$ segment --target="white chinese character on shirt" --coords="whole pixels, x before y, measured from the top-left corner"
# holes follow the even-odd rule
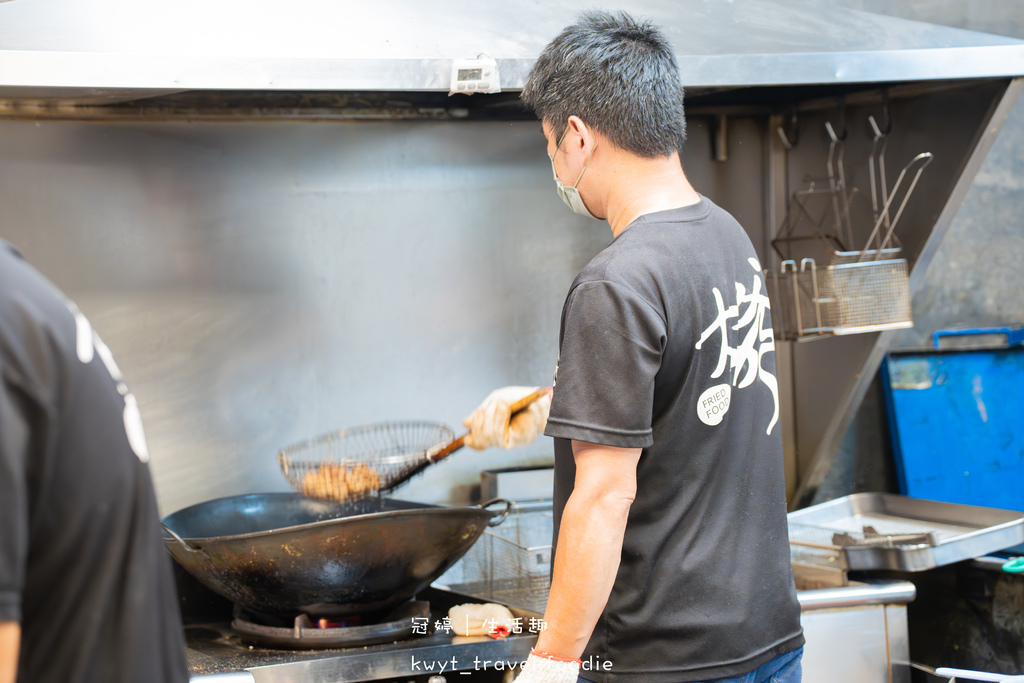
[[[756,259],[752,258],[747,260],[755,272],[750,292],[742,283],[735,282],[736,302],[727,307],[721,291],[716,287],[712,292],[718,312],[716,319],[702,334],[695,347],[699,351],[705,342],[716,333],[720,333],[720,353],[717,364],[711,375],[712,380],[721,377],[729,365],[732,381],[710,387],[699,398],[697,407],[698,417],[706,424],[713,426],[721,422],[730,405],[732,388],[741,389],[749,387],[757,378],[767,387],[773,398],[774,412],[766,431],[769,435],[779,418],[778,387],[776,377],[762,367],[762,356],[774,350],[774,340],[771,326],[765,327],[766,311],[770,310],[769,298],[762,292],[761,267]],[[735,319],[730,329],[744,332],[739,345],[735,348],[728,345],[728,325]]]

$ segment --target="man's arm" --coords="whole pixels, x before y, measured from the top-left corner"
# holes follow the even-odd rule
[[[565,506],[561,519],[551,588],[544,619],[548,628],[540,633],[535,651],[569,659],[578,659],[583,652],[611,593],[619,565],[628,512],[636,492],[636,467],[643,449],[602,446],[572,440],[576,470],[574,489]]]
[[[15,683],[18,667],[20,639],[20,623],[7,621],[0,623],[0,683]]]

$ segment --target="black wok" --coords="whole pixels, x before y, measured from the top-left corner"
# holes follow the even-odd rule
[[[163,519],[166,545],[175,559],[204,585],[241,606],[268,613],[289,616],[302,612],[313,614],[366,614],[390,608],[410,598],[453,565],[489,526],[499,524],[507,515],[509,503],[499,499],[479,507],[441,507],[388,499],[370,499],[343,504],[313,500],[294,493],[267,493],[222,498],[198,504],[174,513]],[[493,512],[483,508],[498,502],[506,503],[503,511]]]

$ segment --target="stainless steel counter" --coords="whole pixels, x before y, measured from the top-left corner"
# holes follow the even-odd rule
[[[440,673],[506,670],[525,660],[536,639],[534,634],[515,635],[499,641],[488,637],[468,638],[439,633],[386,645],[319,651],[291,651],[245,646],[224,622],[186,627],[190,680],[200,683],[303,683],[316,682],[345,683]],[[905,604],[914,600],[916,588],[907,581],[885,580],[836,588],[798,591],[806,640],[804,659],[804,679],[810,683],[827,680],[833,683],[901,683],[909,681],[909,653]],[[431,621],[442,618],[447,610],[443,591],[432,591],[431,602],[437,607]],[[450,594],[452,605],[464,598]],[[519,617],[528,613],[513,610]]]
[[[852,582],[849,586],[797,592],[801,607],[801,620],[806,641],[803,660],[803,679],[809,683],[824,681],[831,683],[910,683],[909,639],[906,604],[914,600],[916,593],[915,585],[906,581],[880,580],[869,583]]]

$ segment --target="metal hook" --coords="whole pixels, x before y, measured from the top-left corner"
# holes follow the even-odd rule
[[[834,142],[845,141],[848,134],[846,123],[845,99],[840,97],[838,101],[839,113],[839,126],[841,132],[837,135],[830,121],[826,121],[825,126],[830,138]]]
[[[885,165],[885,154],[888,142],[888,132],[881,129],[873,115],[868,115],[868,121],[874,134],[869,160],[869,183],[870,183],[873,220],[878,221],[881,214],[883,224],[887,230],[890,225],[889,213],[888,209],[889,201]],[[884,210],[880,209],[879,199]],[[888,127],[891,131],[891,119]],[[869,242],[866,248],[871,247]]]
[[[834,144],[839,142],[842,138],[837,135],[830,121],[826,121],[825,124],[826,130],[832,143]]]
[[[782,143],[787,150],[792,150],[796,144],[789,140],[782,126],[781,125],[777,127],[776,131]]]
[[[818,281],[816,267],[816,261],[812,258],[803,258],[800,263],[800,273],[806,273],[808,264],[810,268],[811,298],[814,307],[815,319],[815,325],[814,332],[820,332],[823,327],[821,311],[821,299],[818,285]],[[798,295],[796,288],[794,288],[794,296]]]
[[[884,119],[885,125],[882,131],[885,135],[891,134],[893,123],[889,107],[889,95],[887,89],[883,89],[881,94],[882,98],[882,112]]]
[[[831,122],[825,121],[825,127],[830,139],[827,161],[827,167],[829,183],[829,189],[832,194],[832,203],[837,235],[844,240],[846,248],[850,248],[853,235],[850,214],[849,198],[847,194],[844,160],[845,146],[844,142],[846,135],[845,130],[842,136],[836,134]]]
[[[787,272],[787,265],[792,273],[791,279],[792,283],[794,308],[793,310],[795,315],[797,335],[800,336],[803,334],[803,326],[800,295],[800,285],[797,274],[798,272],[795,260],[788,259],[781,262],[781,272],[784,277]]]
[[[777,127],[776,131],[785,148],[790,151],[795,147],[799,140],[799,130],[796,112],[792,111],[787,122],[785,127],[781,125]],[[789,129],[788,133],[786,128]]]
[[[869,115],[868,120],[873,132],[874,138],[878,139],[885,137],[888,133],[888,131],[883,131],[878,125],[876,120],[873,115]]]

